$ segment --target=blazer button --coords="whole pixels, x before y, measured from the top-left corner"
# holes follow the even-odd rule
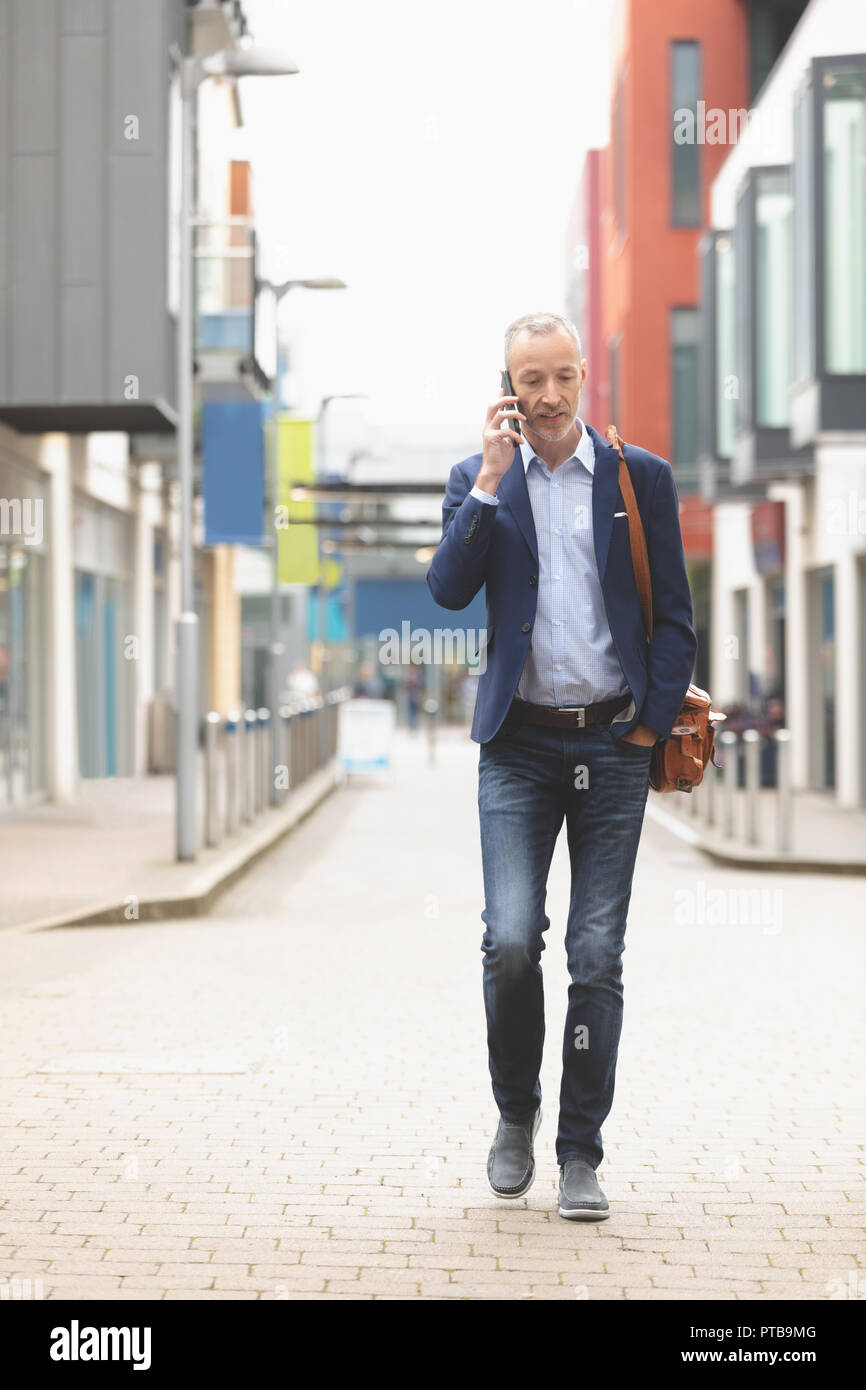
[[[531,628],[531,624],[527,622],[522,625],[521,630],[524,634],[530,632]]]
[[[537,582],[537,575],[531,575],[529,579],[529,583],[532,587],[536,586]]]

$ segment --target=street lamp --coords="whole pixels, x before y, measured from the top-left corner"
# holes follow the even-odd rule
[[[279,501],[278,420],[280,404],[280,366],[278,312],[280,301],[291,289],[300,288],[318,290],[347,288],[344,281],[335,277],[315,277],[302,279],[291,279],[278,284],[265,280],[257,280],[256,289],[270,290],[274,296],[274,355],[273,410],[268,439],[270,505],[268,509],[272,551],[271,591],[268,672],[268,684],[271,713],[270,728],[271,753],[270,802],[275,805],[279,802],[273,770],[277,765],[280,754],[279,700],[280,694],[280,665],[285,649],[280,639],[280,603],[278,535],[275,526],[275,509]]]
[[[177,337],[177,444],[180,503],[180,610],[176,627],[175,668],[176,747],[175,768],[176,804],[176,852],[178,860],[194,860],[197,852],[197,759],[199,702],[198,691],[198,620],[194,605],[192,517],[193,505],[193,384],[194,316],[192,270],[192,217],[194,190],[194,108],[198,85],[210,76],[288,76],[300,71],[294,61],[277,50],[257,46],[186,57],[175,44],[171,54],[180,78],[181,116],[181,192],[179,217],[180,285]]]
[[[333,394],[323,397],[319,408],[317,420],[317,477],[324,481],[326,459],[325,430],[325,418],[327,409],[334,400],[368,399],[367,393],[354,392]],[[323,695],[327,693],[328,685],[326,680],[325,657],[327,626],[327,591],[324,578],[324,567],[322,567],[318,589],[316,622],[321,659],[321,685]]]

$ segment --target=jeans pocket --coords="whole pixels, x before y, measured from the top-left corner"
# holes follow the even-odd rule
[[[633,742],[626,742],[624,738],[612,739],[618,748],[625,750],[627,755],[640,757],[642,756],[651,757],[654,746],[654,744],[645,745],[637,744]]]

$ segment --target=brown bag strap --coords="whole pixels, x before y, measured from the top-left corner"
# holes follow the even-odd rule
[[[620,459],[619,470],[619,485],[626,507],[632,563],[640,606],[648,638],[652,636],[653,628],[651,578],[645,534],[641,520],[630,475],[623,452],[623,443],[614,425],[610,425],[605,433],[609,443],[618,450]]]

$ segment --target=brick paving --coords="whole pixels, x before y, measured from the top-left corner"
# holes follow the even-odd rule
[[[489,1090],[481,990],[481,873],[475,798],[477,747],[456,731],[442,737],[435,767],[422,740],[403,736],[391,778],[355,782],[333,795],[221,898],[208,918],[1,935],[0,1116],[0,1296],[90,1299],[814,1299],[866,1297],[866,1185],[862,1026],[862,905],[856,880],[763,874],[712,865],[658,825],[647,823],[636,876],[625,958],[626,1009],[614,1107],[604,1130],[606,1157],[600,1172],[613,1214],[601,1225],[572,1225],[557,1216],[554,1137],[567,978],[562,946],[569,871],[564,837],[555,852],[548,907],[552,922],[544,955],[548,1032],[543,1077],[545,1116],[536,1145],[538,1178],[525,1199],[505,1204],[488,1193],[484,1164],[497,1117]]]

